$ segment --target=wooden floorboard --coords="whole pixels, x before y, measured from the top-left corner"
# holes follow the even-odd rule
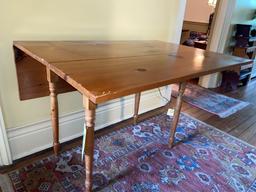
[[[253,80],[249,85],[245,87],[241,87],[237,90],[232,92],[222,93],[228,96],[250,102],[251,104],[250,106],[225,119],[220,118],[217,116],[205,111],[183,102],[182,111],[204,122],[209,124],[238,138],[246,142],[256,146],[256,80]],[[14,165],[0,168],[0,173],[5,173],[11,171],[29,164],[34,161],[38,160],[53,154],[52,149],[48,149],[30,156],[19,160],[14,162]],[[96,136],[100,136],[132,124],[133,120],[131,118],[124,121],[108,127],[102,130],[96,132]],[[166,112],[167,108],[160,108],[150,112],[140,115],[139,120],[140,121],[161,113]],[[62,151],[68,150],[76,146],[81,145],[81,138],[62,144]],[[175,98],[172,98],[172,102],[170,106],[174,107],[176,100]],[[220,92],[218,89],[214,91]]]
[[[247,86],[241,87],[234,91],[230,92],[222,93],[223,94],[231,97],[250,102],[250,106],[249,106],[226,118],[220,118],[217,116],[209,113],[184,102],[182,107],[182,111],[192,116],[213,126],[234,136],[252,145],[256,146],[256,80],[254,80]],[[171,106],[174,107],[174,102],[175,104],[176,99],[174,98]],[[219,90],[215,90],[216,92],[220,92]]]

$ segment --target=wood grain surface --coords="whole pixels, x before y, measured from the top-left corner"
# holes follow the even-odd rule
[[[51,41],[47,42],[29,41],[31,42],[14,42],[14,47],[28,55],[44,65],[55,73],[96,104],[120,97],[178,82],[182,82],[193,78],[233,68],[245,64],[252,63],[252,61],[247,59],[205,51],[203,50],[157,41],[97,41],[84,41],[62,42],[64,41],[55,42]]]
[[[50,93],[49,88],[49,84],[47,80],[46,67],[36,60],[16,48],[14,49],[15,53],[15,59],[17,76],[19,88],[19,94],[20,100],[24,100],[37,98],[47,96],[49,96]],[[63,79],[59,78],[55,83],[57,93],[64,93],[72,91],[75,91],[75,88],[74,88],[69,84],[65,81]]]

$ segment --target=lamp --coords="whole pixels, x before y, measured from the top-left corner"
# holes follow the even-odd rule
[[[218,0],[208,0],[208,5],[214,7],[216,7],[217,1]]]

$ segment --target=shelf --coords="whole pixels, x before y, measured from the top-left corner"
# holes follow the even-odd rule
[[[256,50],[256,46],[248,46],[246,47],[234,46],[234,48],[242,49],[246,49],[246,52],[254,52],[252,51]]]
[[[247,48],[246,52],[248,53],[249,52],[254,52],[256,50],[256,46],[251,46],[253,47],[245,47]]]
[[[241,70],[250,69],[248,68],[253,68],[253,64],[247,64],[249,65],[245,65],[241,66]]]
[[[256,77],[256,73],[252,73],[251,75],[251,79],[255,78]]]
[[[251,76],[251,70],[250,72],[242,73],[241,71],[239,80],[243,80],[244,79],[249,78],[250,74]]]
[[[253,42],[256,41],[256,37],[250,37],[249,42]]]
[[[233,32],[232,36],[232,40],[230,44],[233,50],[232,55],[237,56],[243,58],[247,58],[252,60],[255,59],[256,53],[256,37],[250,36],[255,34],[251,33],[251,27],[253,26],[249,26],[241,24],[237,24],[237,30]],[[240,71],[239,77],[240,83],[241,85],[245,85],[249,82],[251,77],[256,77],[256,62],[247,65],[241,66]],[[255,28],[256,30],[256,25]]]
[[[240,39],[238,38],[243,39],[248,39],[249,42],[253,42],[256,41],[256,37],[245,37],[233,36],[234,39]]]

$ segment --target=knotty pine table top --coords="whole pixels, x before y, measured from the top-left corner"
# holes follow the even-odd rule
[[[31,57],[48,67],[59,76],[70,84],[83,94],[87,95],[91,101],[97,104],[113,99],[170,84],[185,81],[197,77],[234,68],[246,64],[252,63],[252,61],[247,59],[216,53],[179,45],[158,41],[16,41],[13,45]]]

